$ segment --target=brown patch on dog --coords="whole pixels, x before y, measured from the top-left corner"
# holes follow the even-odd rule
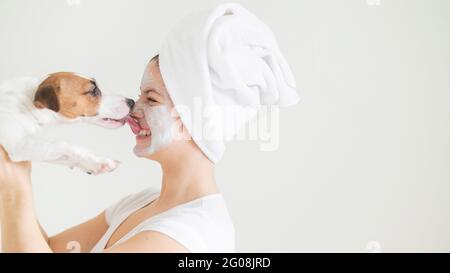
[[[35,95],[34,104],[38,109],[46,108],[55,111],[68,118],[72,119],[84,116],[93,116],[97,115],[98,110],[101,98],[101,93],[96,84],[95,80],[83,77],[73,73],[67,72],[58,72],[51,75],[41,83]],[[97,92],[92,91],[97,90]]]
[[[58,112],[60,108],[58,98],[54,86],[48,85],[41,85],[35,95],[34,101],[34,105],[38,108],[40,109],[47,108],[56,112]]]

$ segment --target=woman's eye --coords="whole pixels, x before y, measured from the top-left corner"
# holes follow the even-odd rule
[[[160,95],[155,91],[153,90],[148,90],[150,91],[143,92],[142,96],[143,96],[145,100],[152,105],[162,104],[162,99]]]
[[[150,98],[147,98],[148,101],[154,103],[160,103],[158,101],[154,99],[149,97]]]

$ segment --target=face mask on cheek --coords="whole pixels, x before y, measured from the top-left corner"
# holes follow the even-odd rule
[[[174,121],[168,108],[164,105],[165,106],[146,107],[142,109],[145,115],[146,121],[150,128],[151,132],[151,139],[149,143],[144,144],[138,144],[134,149],[135,154],[142,157],[149,156],[154,153],[160,150],[168,145],[173,141],[174,137],[175,121]]]

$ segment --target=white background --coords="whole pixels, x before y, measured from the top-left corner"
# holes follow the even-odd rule
[[[237,230],[237,247],[239,251],[301,252],[308,251],[348,251],[365,252],[371,249],[386,251],[450,251],[450,129],[450,2],[446,0],[327,0],[265,1],[238,1],[255,13],[273,29],[296,77],[303,104],[281,111],[279,150],[272,152],[261,152],[256,141],[237,141],[230,144],[224,158],[217,167],[217,179],[225,197]],[[0,0],[0,81],[27,75],[41,75],[56,71],[75,71],[95,76],[104,91],[119,93],[136,98],[142,72],[149,59],[156,53],[165,35],[174,24],[189,12],[209,7],[222,1],[67,0]],[[49,135],[89,147],[101,155],[106,155],[123,161],[121,166],[115,173],[94,177],[59,166],[35,163],[33,176],[37,210],[44,227],[52,234],[88,219],[123,196],[149,186],[159,186],[160,170],[156,163],[136,158],[131,151],[134,140],[128,128],[110,131],[86,125],[75,125],[53,130]]]

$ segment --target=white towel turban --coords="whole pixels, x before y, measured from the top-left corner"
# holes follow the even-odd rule
[[[295,90],[296,86],[294,78],[289,67],[278,46],[272,31],[254,15],[239,5],[227,3],[213,9],[192,14],[177,24],[168,35],[160,50],[159,63],[162,76],[170,96],[180,114],[183,123],[195,142],[207,157],[215,163],[220,160],[225,150],[225,141],[229,140],[254,114],[248,114],[264,105],[272,105],[289,106],[298,103],[299,98]],[[193,117],[196,110],[201,110],[203,113],[200,120]]]

